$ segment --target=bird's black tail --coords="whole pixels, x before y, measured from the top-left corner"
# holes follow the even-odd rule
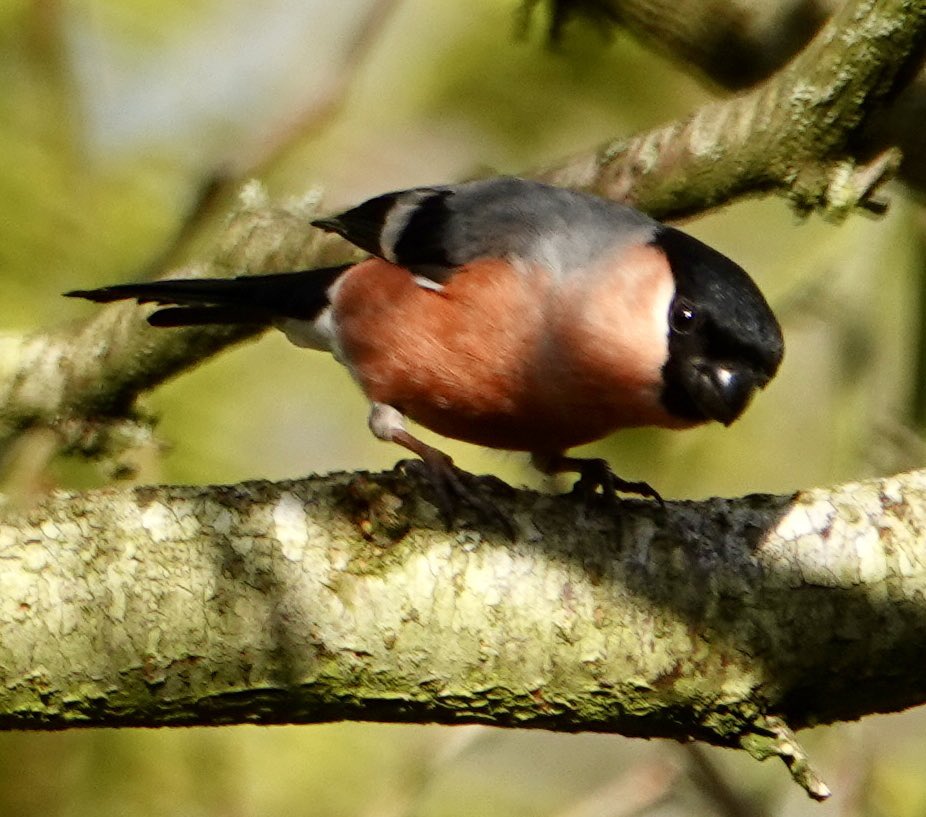
[[[102,303],[134,298],[140,303],[154,303],[171,306],[156,311],[147,318],[153,326],[168,327],[213,324],[246,324],[269,325],[274,318],[284,317],[311,320],[328,304],[327,289],[351,264],[334,267],[304,271],[220,279],[176,279],[110,286],[91,290],[76,290],[63,293],[69,297],[79,297]]]

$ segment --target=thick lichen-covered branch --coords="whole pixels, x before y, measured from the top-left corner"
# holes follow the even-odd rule
[[[412,477],[339,475],[287,483],[253,483],[224,487],[156,487],[56,496],[24,517],[7,514],[0,528],[0,722],[8,728],[357,720],[464,722],[702,740],[785,757],[810,781],[799,746],[780,737],[791,729],[911,706],[926,699],[926,549],[926,472],[785,497],[759,496],[699,503],[621,504],[619,513],[593,512],[577,502],[485,485],[517,528],[516,541],[466,526],[447,534]]]

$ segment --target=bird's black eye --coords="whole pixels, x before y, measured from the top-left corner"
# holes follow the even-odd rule
[[[678,298],[673,304],[670,315],[670,326],[673,331],[681,335],[689,334],[695,330],[701,323],[701,317],[699,313],[692,303],[686,299],[682,298]]]

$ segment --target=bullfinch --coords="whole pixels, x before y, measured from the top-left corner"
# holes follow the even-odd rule
[[[603,460],[568,457],[567,450],[627,427],[652,426],[679,429],[714,421],[730,425],[777,372],[784,350],[779,323],[756,284],[738,264],[695,238],[627,206],[587,194],[517,178],[504,177],[445,186],[424,187],[380,195],[342,213],[312,222],[313,226],[342,236],[371,255],[356,265],[224,279],[164,280],[65,293],[101,303],[127,299],[164,305],[147,318],[156,327],[243,323],[276,326],[297,346],[329,351],[347,368],[370,402],[369,427],[377,438],[399,444],[420,457],[436,489],[442,511],[449,516],[457,499],[481,506],[467,475],[455,467],[449,457],[407,431],[406,417],[444,436],[488,447],[529,452],[536,467],[548,474],[575,471],[584,490],[613,496],[615,489],[660,499],[650,485],[618,479]]]

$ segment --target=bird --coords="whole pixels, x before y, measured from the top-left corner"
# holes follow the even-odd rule
[[[714,421],[730,426],[777,373],[785,350],[780,324],[757,285],[739,264],[694,237],[626,205],[591,194],[517,177],[495,178],[384,193],[338,214],[313,221],[310,226],[339,235],[370,255],[357,263],[299,271],[219,279],[153,280],[64,293],[102,303],[128,299],[160,306],[146,318],[155,328],[245,323],[278,328],[297,346],[330,352],[348,370],[370,403],[368,426],[376,438],[398,444],[417,456],[435,489],[439,509],[449,524],[460,501],[492,513],[492,503],[479,497],[470,475],[455,466],[450,456],[409,432],[406,419],[447,437],[491,448],[530,453],[532,464],[547,475],[574,471],[585,495],[634,493],[663,502],[650,484],[620,479],[604,459],[569,456],[570,449],[630,427],[688,428]]]

